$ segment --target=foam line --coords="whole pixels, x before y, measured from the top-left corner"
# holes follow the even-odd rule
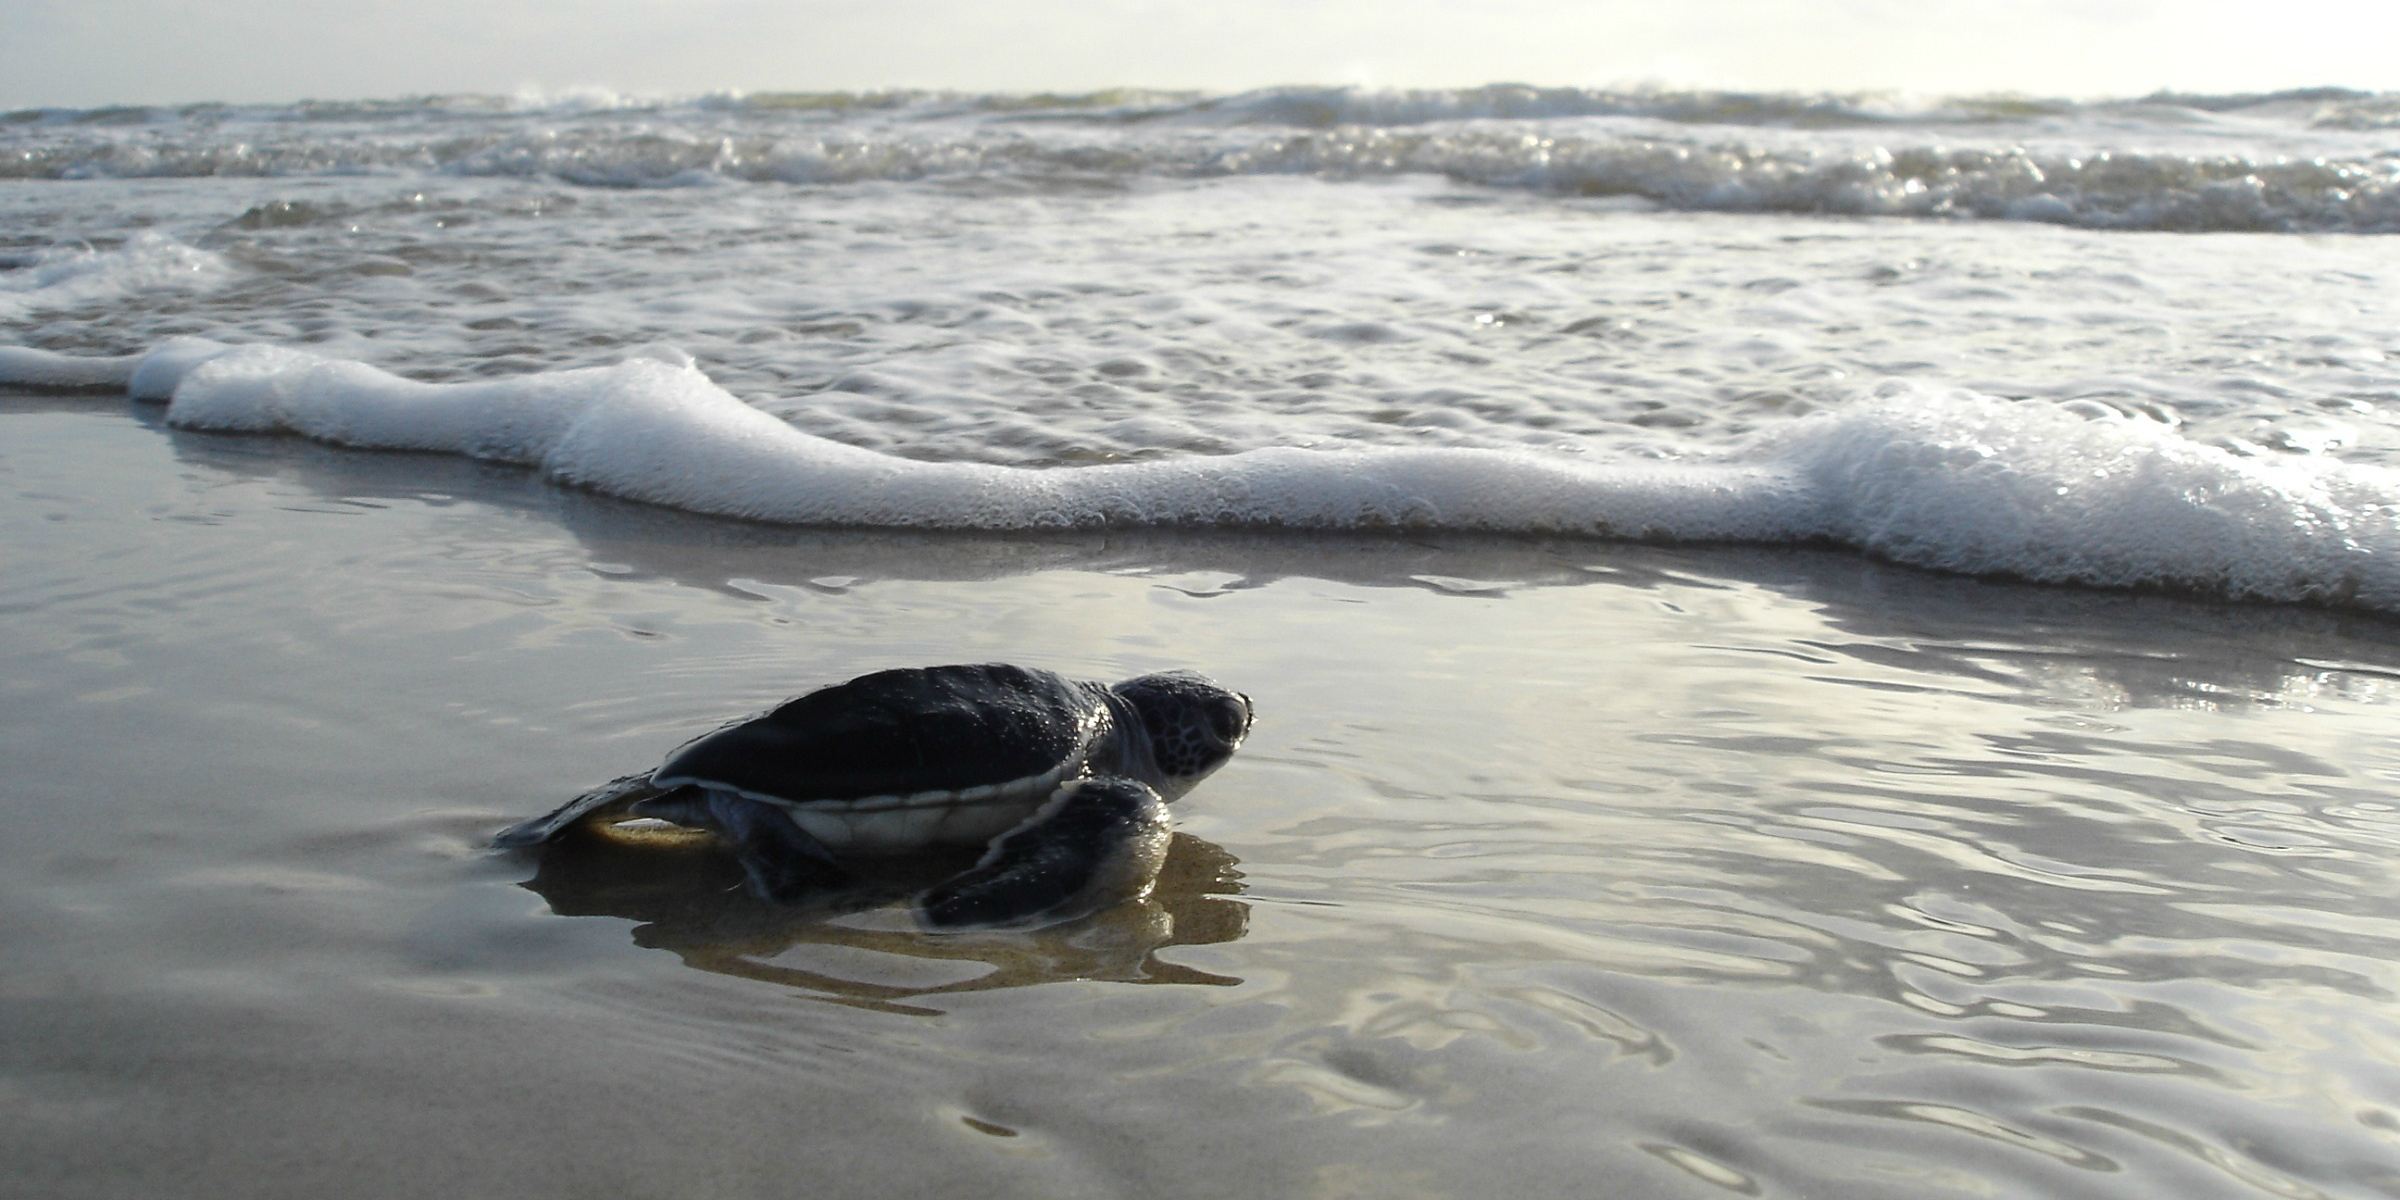
[[[1042,468],[909,460],[824,440],[751,407],[714,384],[681,353],[662,349],[620,364],[474,383],[428,384],[290,349],[176,339],[137,359],[74,360],[30,351],[0,353],[0,380],[123,378],[133,394],[168,400],[167,421],[182,428],[300,435],[349,447],[447,452],[525,465],[565,484],[701,513],[781,523],[992,530],[1117,526],[1463,530],[1701,542],[1834,540],[1895,561],[1953,571],[2108,587],[2171,586],[2237,598],[2322,601],[2400,613],[2400,473],[2308,456],[2244,456],[2192,441],[2153,421],[2093,419],[2046,403],[1919,389],[1790,422],[1723,458],[1672,463],[1477,448],[1331,451],[1275,448],[1092,467]]]
[[[785,523],[999,530],[1064,527],[1238,525],[1333,529],[1404,527],[1707,539],[1778,540],[1807,534],[1796,479],[1768,466],[1589,466],[1561,457],[1468,449],[1326,452],[1273,448],[1232,455],[1060,469],[911,461],[814,437],[740,402],[693,367],[656,358],[479,383],[429,384],[405,380],[367,365],[250,345],[183,365],[169,405],[168,421],[185,428],[290,433],[361,448],[443,451],[531,466],[554,479],[618,496],[716,515]],[[163,368],[142,373],[152,386],[166,381]]]

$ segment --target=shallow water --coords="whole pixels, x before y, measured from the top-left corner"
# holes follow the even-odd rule
[[[0,272],[0,310],[14,343],[82,354],[139,352],[174,334],[292,347],[439,382],[504,377],[612,362],[647,343],[674,343],[732,394],[814,435],[918,459],[1055,465],[1236,451],[1264,446],[1452,446],[1675,458],[1719,452],[1800,415],[1855,404],[1889,387],[1963,388],[2154,419],[2199,442],[2260,454],[2400,462],[2400,345],[2393,338],[2400,244],[2384,238],[2126,234],[2010,222],[1938,222],[1676,212],[1407,178],[1359,183],[1277,177],[1189,182],[989,179],[633,192],[565,187],[554,180],[366,177],[17,183],[0,190],[1,246],[41,265]]]
[[[694,518],[553,488],[509,467],[173,430],[124,401],[9,398],[2,410],[0,804],[0,1100],[11,1189],[39,1195],[672,1195],[984,1193],[1032,1196],[2400,1196],[2400,900],[2394,733],[2400,628],[2373,616],[1943,578],[1818,550],[1675,550],[1588,542],[1101,533],[1024,538],[800,532]],[[1194,665],[1253,695],[1261,716],[1241,756],[1177,806],[1180,836],[1158,899],[1041,934],[914,935],[885,913],[776,912],[729,893],[725,864],[685,847],[528,861],[483,850],[488,834],[744,710],[881,665],[998,657],[1099,677]]]

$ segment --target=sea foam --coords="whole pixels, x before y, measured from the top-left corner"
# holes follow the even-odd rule
[[[102,250],[84,245],[60,246],[13,259],[0,257],[0,316],[14,316],[46,308],[62,308],[114,300],[123,295],[166,288],[204,286],[231,277],[231,270],[220,256],[145,231],[128,238],[122,245]]]
[[[1952,571],[2106,587],[2177,587],[2232,598],[2325,602],[2400,612],[2400,474],[2311,456],[2246,456],[2191,441],[2156,421],[2085,416],[2049,403],[1902,386],[1847,408],[1792,420],[1725,454],[1677,462],[1476,448],[1320,450],[1281,447],[1065,469],[907,460],[809,435],[733,397],[673,348],[657,347],[618,364],[471,383],[418,383],[367,365],[263,344],[235,347],[180,337],[139,356],[91,360],[22,349],[0,353],[0,383],[120,380],[133,396],[167,402],[168,423],[185,429],[294,434],[349,447],[444,452],[525,465],[560,483],[705,514],[779,523],[987,530],[1122,526],[1453,530],[1690,542],[1839,542],[1893,561]]]

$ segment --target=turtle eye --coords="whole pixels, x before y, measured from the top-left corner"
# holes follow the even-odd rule
[[[1208,714],[1212,729],[1219,742],[1229,744],[1238,740],[1244,731],[1247,715],[1240,701],[1227,700],[1211,706]]]

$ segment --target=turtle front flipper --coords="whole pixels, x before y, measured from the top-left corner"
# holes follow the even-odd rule
[[[976,927],[1029,927],[1066,921],[1148,893],[1163,863],[1171,836],[1165,801],[1147,784],[1120,776],[1067,781],[1026,820],[997,837],[977,865],[919,894],[913,906],[922,925],[937,930]]]
[[[621,777],[576,797],[550,813],[509,827],[495,836],[493,846],[503,849],[526,848],[554,840],[572,828],[622,815],[637,803],[659,795],[662,790],[653,784],[651,771]]]

